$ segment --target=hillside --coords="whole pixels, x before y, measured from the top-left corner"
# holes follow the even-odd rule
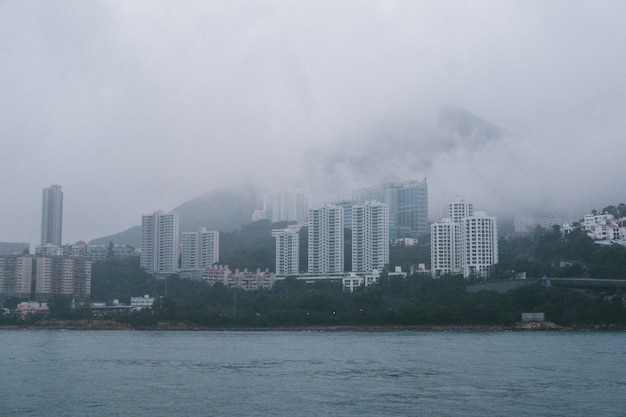
[[[205,227],[209,230],[231,231],[239,229],[242,225],[250,223],[252,214],[254,210],[261,207],[261,196],[252,185],[234,190],[218,190],[207,193],[184,203],[175,208],[172,212],[179,214],[181,232],[195,231],[200,227]],[[89,242],[93,244],[106,244],[110,242],[138,247],[141,245],[141,229],[139,225],[116,234],[95,239]],[[141,220],[140,215],[138,215],[138,224]]]

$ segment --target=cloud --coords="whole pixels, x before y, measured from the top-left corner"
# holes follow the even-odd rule
[[[330,1],[138,2],[0,2],[0,132],[2,139],[0,190],[4,202],[0,208],[0,240],[37,242],[42,187],[61,183],[65,193],[64,241],[86,240],[122,230],[139,222],[140,215],[160,208],[168,210],[209,190],[254,182],[266,189],[292,184],[308,188],[320,198],[344,195],[368,181],[428,176],[434,218],[439,204],[461,193],[487,211],[582,210],[620,202],[617,179],[626,173],[617,156],[623,140],[626,60],[620,52],[626,38],[622,21],[626,7],[623,2],[459,1],[369,1],[355,3]],[[436,120],[442,108],[460,108],[507,132],[497,140],[459,143]]]

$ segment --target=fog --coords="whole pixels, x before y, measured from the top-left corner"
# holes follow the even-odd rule
[[[64,192],[64,242],[87,240],[117,232],[139,223],[141,214],[160,209],[169,210],[208,191],[252,183],[267,192],[290,186],[305,189],[317,201],[348,197],[353,188],[388,181],[428,178],[431,219],[439,217],[443,204],[460,194],[488,213],[507,215],[541,213],[579,217],[586,211],[625,201],[623,152],[626,123],[626,59],[624,55],[626,3],[619,1],[377,1],[345,2],[323,1],[268,1],[90,1],[0,1],[0,169],[0,241],[26,241],[35,246],[39,240],[41,188],[60,183]],[[468,118],[477,130],[461,132],[455,126],[456,117]]]

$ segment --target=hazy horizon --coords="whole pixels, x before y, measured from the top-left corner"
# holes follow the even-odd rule
[[[253,185],[264,193],[297,186],[318,200],[348,198],[352,189],[381,182],[428,178],[431,221],[439,218],[443,204],[461,194],[479,209],[495,215],[556,214],[578,218],[587,211],[626,201],[620,181],[626,174],[626,165],[618,158],[624,142],[626,97],[626,61],[620,52],[626,39],[626,2],[558,1],[389,1],[337,2],[320,0],[299,2],[261,1],[207,2],[37,1],[0,3],[0,123],[2,127],[0,241],[39,243],[42,188],[61,184],[64,194],[63,243],[111,235],[140,223],[141,214],[171,209],[212,190]],[[468,131],[462,119],[482,128]]]

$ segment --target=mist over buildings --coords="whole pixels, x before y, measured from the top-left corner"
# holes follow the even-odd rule
[[[622,2],[513,1],[441,2],[265,2],[53,2],[0,2],[0,132],[2,139],[0,190],[0,241],[38,241],[42,188],[54,183],[64,186],[64,241],[88,240],[138,225],[142,213],[171,209],[210,190],[253,184],[262,191],[294,186],[308,191],[316,201],[349,197],[352,189],[381,182],[428,178],[431,219],[439,217],[444,203],[461,194],[492,214],[561,213],[575,218],[590,210],[626,200],[622,186],[626,165],[619,158],[624,144],[626,96],[624,45],[626,5]]]

